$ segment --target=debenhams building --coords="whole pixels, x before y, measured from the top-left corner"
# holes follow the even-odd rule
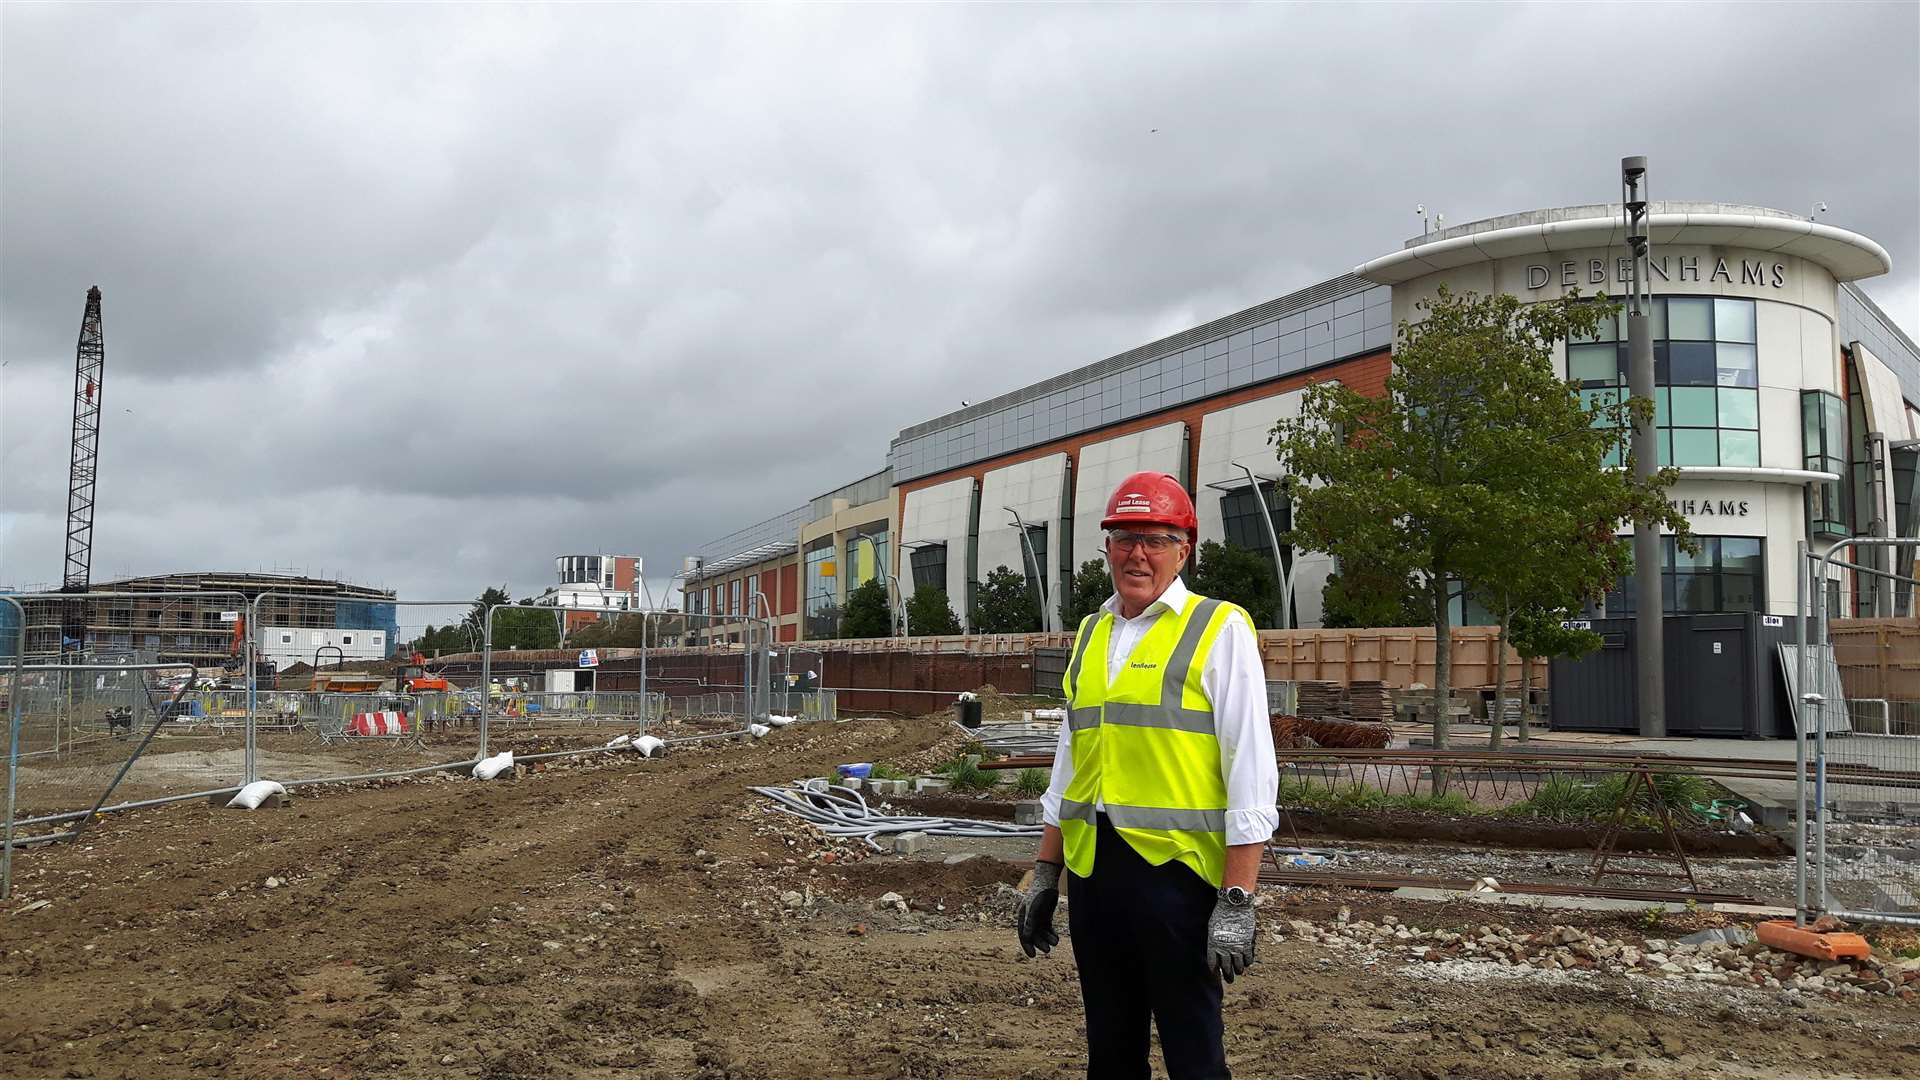
[[[691,606],[725,612],[731,595],[763,593],[785,639],[831,637],[847,590],[884,564],[904,587],[941,586],[965,622],[979,581],[1001,564],[1031,575],[1036,561],[1054,598],[1080,562],[1098,555],[1098,520],[1113,484],[1137,469],[1165,470],[1185,480],[1200,511],[1201,537],[1268,552],[1261,503],[1284,529],[1288,508],[1266,434],[1277,418],[1296,414],[1304,386],[1330,377],[1378,393],[1390,368],[1394,325],[1439,288],[1549,300],[1571,290],[1624,295],[1628,265],[1619,206],[1594,205],[1512,214],[1424,235],[1337,278],[900,431],[884,470],[836,492],[709,546],[686,588]],[[1856,284],[1889,271],[1889,253],[1863,235],[1771,209],[1710,203],[1654,203],[1651,229],[1659,457],[1682,470],[1671,496],[1703,542],[1697,556],[1668,549],[1665,602],[1671,612],[1794,611],[1796,544],[1807,539],[1818,552],[1846,535],[1916,536],[1914,452],[1920,427],[1920,349]],[[1626,347],[1620,327],[1609,327],[1598,340],[1569,343],[1559,353],[1566,374],[1595,402],[1625,393]],[[1295,625],[1319,625],[1321,585],[1333,567],[1323,555],[1283,552],[1297,583]],[[1630,613],[1634,597],[1615,593],[1603,613]],[[1242,463],[1261,479],[1256,497]]]

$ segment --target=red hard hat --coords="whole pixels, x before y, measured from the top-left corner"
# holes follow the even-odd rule
[[[1160,524],[1184,530],[1191,540],[1197,533],[1197,517],[1194,506],[1183,485],[1171,475],[1157,472],[1139,472],[1129,476],[1115,489],[1108,502],[1106,514],[1101,523],[1102,529],[1119,527],[1130,528],[1140,524]]]

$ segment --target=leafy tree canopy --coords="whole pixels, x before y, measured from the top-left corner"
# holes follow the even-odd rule
[[[1279,592],[1270,556],[1209,540],[1201,545],[1196,563],[1189,576],[1189,587],[1202,595],[1238,604],[1249,612],[1256,628],[1268,629],[1276,627]]]
[[[1446,746],[1450,666],[1449,593],[1455,580],[1480,596],[1479,587],[1502,578],[1536,584],[1555,580],[1567,592],[1587,590],[1618,575],[1629,554],[1614,533],[1623,520],[1673,527],[1684,537],[1687,523],[1666,504],[1665,492],[1678,470],[1664,469],[1643,483],[1630,469],[1607,468],[1608,454],[1625,450],[1627,423],[1651,413],[1652,402],[1636,399],[1587,411],[1576,389],[1554,369],[1556,344],[1590,335],[1614,306],[1584,301],[1577,294],[1529,305],[1510,295],[1455,294],[1444,287],[1419,304],[1420,322],[1402,322],[1385,395],[1373,397],[1331,380],[1307,388],[1298,417],[1277,424],[1272,434],[1280,461],[1296,479],[1293,543],[1388,577],[1418,580],[1425,589],[1438,642],[1434,697],[1436,746]]]
[[[955,635],[962,632],[959,620],[949,604],[944,590],[933,586],[919,586],[911,596],[908,606],[909,633],[919,636]]]
[[[1075,630],[1082,619],[1098,610],[1114,593],[1110,570],[1105,558],[1094,558],[1083,562],[1075,573],[1062,605],[1062,626],[1070,631]]]
[[[972,621],[976,633],[1018,633],[1039,631],[1042,627],[1041,613],[1035,592],[1025,576],[1002,564],[990,572],[977,591]]]
[[[840,628],[840,636],[844,638],[875,638],[892,636],[893,622],[888,606],[886,585],[876,576],[857,587],[849,594]]]

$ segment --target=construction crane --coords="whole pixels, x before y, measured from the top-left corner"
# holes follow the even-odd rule
[[[80,596],[89,590],[104,361],[100,288],[89,288],[77,348],[65,562],[61,592],[72,595],[63,609],[61,654],[84,652],[89,604]]]

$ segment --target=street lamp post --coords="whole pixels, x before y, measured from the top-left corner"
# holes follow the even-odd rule
[[[1291,629],[1290,618],[1292,591],[1291,573],[1283,562],[1280,545],[1258,480],[1250,467],[1236,461],[1234,465],[1245,473],[1270,545],[1270,550],[1280,588],[1280,608],[1276,622],[1279,629]]]
[[[1658,739],[1666,735],[1664,676],[1664,598],[1662,588],[1662,538],[1656,523],[1648,517],[1636,521],[1633,540],[1637,602],[1635,663],[1639,735]],[[1649,317],[1652,302],[1650,275],[1650,203],[1647,193],[1647,160],[1643,155],[1622,158],[1622,204],[1626,238],[1631,255],[1627,320],[1630,395],[1651,402],[1655,394],[1654,358]],[[1635,418],[1630,447],[1636,480],[1648,483],[1658,469],[1655,418],[1650,410]]]
[[[1045,571],[1038,560],[1027,526],[1019,513],[1011,508],[1002,506],[1013,518],[1015,526],[1020,533],[1024,555],[1032,573],[1039,592],[1043,629],[1049,632],[1057,631],[1057,620],[1050,604]]]
[[[897,576],[890,572],[878,548],[877,542],[871,534],[855,533],[856,540],[864,541],[873,548],[876,569],[888,591],[888,602],[890,622],[897,617],[902,638],[910,635],[908,627],[905,599],[900,594]]]

